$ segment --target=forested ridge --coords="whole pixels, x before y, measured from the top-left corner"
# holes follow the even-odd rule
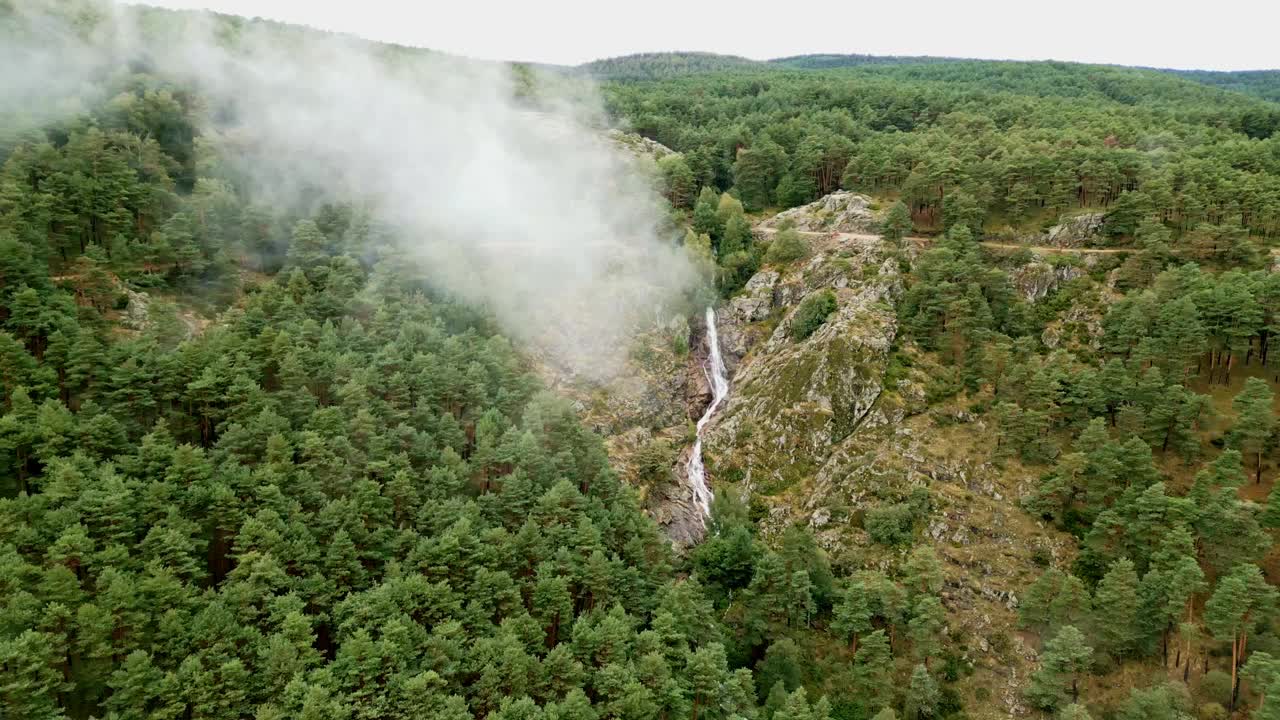
[[[1280,178],[1276,134],[1280,126],[1280,106],[1154,72],[1056,63],[949,62],[795,73],[737,72],[680,77],[649,84],[624,83],[606,89],[610,107],[640,132],[685,154],[685,165],[670,172],[691,176],[693,186],[734,187],[749,210],[802,205],[838,188],[899,197],[908,205],[920,229],[945,229],[958,219],[980,232],[1016,234],[1055,222],[1062,213],[1087,209],[1107,212],[1107,236],[1133,236],[1139,218],[1154,213],[1186,244],[1228,245],[1236,231],[1270,238],[1280,229]]]
[[[694,52],[664,52],[635,54],[592,61],[566,70],[582,72],[606,81],[628,82],[646,80],[669,79],[676,76],[710,71],[717,72],[747,69],[756,71],[793,69],[822,70],[877,65],[908,65],[986,62],[990,64],[1006,64],[1014,61],[985,61],[960,58],[925,56],[882,56],[863,54],[818,53],[776,58],[762,61],[733,56]],[[1273,102],[1280,101],[1280,69],[1266,69],[1235,71],[1183,70],[1154,68],[1140,68],[1151,73],[1165,73],[1258,97]],[[1123,66],[1110,66],[1114,69],[1124,69]]]

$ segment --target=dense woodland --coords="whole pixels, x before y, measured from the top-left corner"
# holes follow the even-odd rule
[[[741,213],[798,205],[839,188],[868,193],[887,206],[882,235],[899,246],[910,279],[897,311],[902,328],[895,361],[902,368],[928,358],[930,404],[976,413],[996,435],[993,461],[1040,477],[1020,503],[1027,513],[1074,536],[1078,550],[1068,565],[1051,565],[1019,595],[1019,625],[1040,640],[1039,664],[1024,693],[1030,707],[1063,717],[1088,717],[1089,688],[1133,689],[1092,708],[1123,718],[1273,716],[1279,649],[1273,540],[1280,523],[1276,470],[1275,358],[1271,352],[1280,312],[1280,277],[1269,268],[1276,219],[1279,106],[1151,71],[1055,64],[953,62],[799,73],[747,69],[617,84],[607,89],[612,108],[640,131],[683,152],[662,167],[672,205],[689,208],[691,234],[718,259],[721,290],[732,295],[756,266],[805,257],[803,237],[785,230],[747,253],[731,223]],[[1042,228],[1081,210],[1103,214],[1099,244],[1124,250],[1112,255],[1059,254],[1038,261],[1070,278],[1037,302],[1017,291],[1017,275],[1033,258],[1029,253],[983,248],[976,240],[1033,240]],[[868,510],[865,527],[877,543],[908,542],[919,518],[907,507],[892,505]],[[815,294],[799,307],[791,327],[798,342],[832,311],[834,299]],[[1095,342],[1048,342],[1063,327]],[[1153,678],[1133,685],[1135,667]]]
[[[600,437],[586,431],[566,402],[542,390],[529,363],[485,317],[426,286],[391,230],[359,209],[331,203],[300,214],[256,204],[201,131],[209,112],[198,92],[152,72],[123,70],[101,79],[101,102],[42,126],[10,125],[0,172],[0,715],[7,718],[630,718],[863,718],[908,707],[918,714],[955,713],[959,699],[940,685],[964,670],[942,642],[939,560],[924,546],[891,572],[835,568],[801,528],[766,543],[731,492],[718,501],[714,539],[679,557],[609,466]],[[223,312],[209,328],[191,322],[193,308]],[[142,290],[150,295],[144,322],[132,318]]]
[[[600,438],[585,432],[565,403],[540,390],[528,366],[484,318],[433,294],[359,213],[327,206],[308,219],[275,218],[203,176],[182,189],[182,163],[156,142],[162,122],[190,119],[177,99],[135,76],[107,107],[11,153],[3,167],[3,376],[0,614],[0,705],[6,718],[575,717],[828,717],[835,701],[868,714],[897,701],[889,680],[896,660],[921,662],[940,654],[937,562],[924,550],[905,575],[867,575],[888,608],[842,625],[831,617],[840,597],[833,571],[807,535],[798,531],[771,549],[755,538],[744,514],[725,504],[722,534],[690,558],[678,558],[608,467]],[[280,256],[217,325],[195,338],[163,313],[144,332],[125,331],[116,320],[126,286],[180,294],[227,283],[247,249],[272,247],[279,242]],[[808,648],[847,645],[835,626],[866,636],[857,651],[815,669]],[[113,126],[114,107],[137,104],[171,108],[132,125]],[[842,692],[805,696],[839,666]],[[918,691],[938,703],[938,686],[926,675]]]
[[[540,720],[880,720],[966,717],[954,683],[970,671],[941,600],[943,568],[918,527],[930,504],[928,489],[866,516],[871,540],[898,553],[889,566],[834,565],[804,527],[764,537],[753,510],[728,487],[718,494],[706,542],[676,555],[568,404],[542,388],[530,364],[487,317],[424,284],[389,229],[360,209],[333,202],[300,214],[262,205],[220,164],[198,91],[134,66],[102,80],[103,101],[51,123],[5,127],[0,141],[0,716],[18,718],[392,718]],[[1238,491],[1276,475],[1271,343],[1280,314],[1280,277],[1262,269],[1269,241],[1280,231],[1280,106],[1158,73],[1054,64],[900,63],[818,72],[767,71],[708,59],[663,79],[606,86],[611,111],[682,154],[659,164],[668,197],[690,227],[686,241],[730,294],[760,265],[803,258],[803,239],[784,230],[767,246],[752,239],[747,212],[802,203],[842,186],[893,202],[884,236],[904,246],[913,230],[941,233],[907,268],[898,363],[926,354],[938,362],[931,400],[964,403],[999,427],[997,460],[1033,468],[1041,479],[1022,506],[1079,539],[1078,557],[1019,592],[1021,623],[1044,644],[1025,699],[1038,711],[1088,718],[1086,684],[1125,663],[1161,664],[1196,684],[1144,683],[1110,709],[1120,718],[1224,717],[1229,708],[1271,718],[1280,701],[1259,702],[1280,680],[1275,590],[1264,563],[1280,518],[1280,493],[1254,504]],[[1010,258],[987,255],[974,241],[985,232],[1028,229],[1079,207],[1105,210],[1108,242],[1141,249],[1090,269],[1035,305],[1013,291]],[[1042,334],[1067,306],[1086,301],[1113,270],[1118,298],[1103,305],[1103,352],[1045,346]],[[836,300],[819,296],[792,329],[797,342],[821,324]],[[146,323],[127,322],[138,290],[152,295]],[[192,305],[224,311],[208,329],[191,326]],[[1222,413],[1210,395],[1250,375]]]
[[[1152,71],[1051,63],[984,63],[961,61],[873,66],[818,72],[751,70],[680,76],[654,83],[623,83],[606,90],[610,108],[639,132],[684,153],[684,166],[668,168],[673,177],[691,177],[693,187],[734,188],[748,210],[801,205],[839,188],[899,197],[909,206],[919,229],[937,231],[962,221],[976,231],[1015,233],[1055,222],[1061,214],[1089,208],[1107,212],[1106,234],[1113,239],[1132,238],[1141,219],[1151,215],[1174,232],[1176,241],[1220,248],[1230,246],[1235,232],[1273,238],[1280,230],[1280,106]]]

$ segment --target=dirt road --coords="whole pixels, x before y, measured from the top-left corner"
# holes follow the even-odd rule
[[[1076,254],[1085,255],[1089,254],[1106,255],[1138,252],[1138,248],[1077,248],[1046,246],[1037,246],[989,241],[982,241],[978,244],[986,248],[1009,250],[1026,250],[1040,254]],[[879,236],[874,234],[808,231],[797,231],[802,237],[821,238],[862,242],[876,240]],[[904,240],[924,247],[933,243],[933,238],[910,236]],[[756,227],[754,231],[766,235],[776,234],[777,229]]]

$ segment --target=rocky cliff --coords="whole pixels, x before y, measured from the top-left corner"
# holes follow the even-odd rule
[[[747,356],[734,378],[734,390],[713,424],[705,442],[712,473],[771,490],[784,489],[813,474],[828,449],[853,433],[864,420],[883,392],[882,384],[897,326],[892,300],[902,289],[896,261],[889,257],[880,241],[845,238],[824,242],[811,259],[798,267],[765,269],[750,281],[743,295],[731,302],[724,318],[725,334],[739,340],[725,347]],[[808,295],[825,290],[834,290],[838,306],[825,323],[806,339],[794,340],[790,331],[796,308]],[[751,323],[777,316],[768,337]],[[749,347],[753,338],[760,338],[755,347]]]

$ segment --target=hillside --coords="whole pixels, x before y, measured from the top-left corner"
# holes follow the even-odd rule
[[[1274,462],[1241,456],[1249,416],[1274,429],[1274,373],[1257,354],[1269,320],[1243,332],[1253,336],[1223,356],[1202,356],[1214,332],[1207,312],[1214,298],[1237,297],[1223,318],[1270,317],[1277,276],[1263,271],[1208,273],[1173,256],[1133,250],[1105,255],[1068,248],[1047,256],[990,242],[979,248],[962,227],[940,240],[833,231],[770,230],[759,235],[759,270],[727,300],[719,327],[734,366],[731,395],[706,436],[707,465],[719,489],[745,494],[766,535],[797,523],[812,528],[835,563],[892,567],[923,543],[940,557],[949,640],[967,662],[954,681],[971,717],[1001,717],[1064,705],[1063,695],[1042,685],[1062,634],[1075,633],[1093,652],[1082,693],[1093,713],[1131,712],[1139,701],[1174,712],[1200,704],[1243,705],[1248,689],[1234,698],[1212,635],[1162,653],[1169,629],[1141,619],[1168,598],[1184,622],[1212,624],[1230,576],[1255,584],[1266,618],[1255,627],[1259,653],[1272,649],[1273,529],[1277,522]],[[788,213],[790,223],[813,228],[833,218],[825,200]],[[1164,565],[1178,560],[1190,575],[1163,587]],[[833,299],[815,325],[806,309],[826,294]],[[799,243],[799,258],[780,261],[775,244]],[[1180,352],[1168,343],[1188,330],[1197,339]],[[1209,609],[1187,611],[1199,595]],[[1248,347],[1253,361],[1230,359]],[[1147,530],[1172,537],[1151,541]]]
[[[1168,71],[1176,74],[1203,83],[1259,97],[1274,103],[1280,103],[1280,70],[1260,70],[1256,71],[1226,72],[1192,71]]]
[[[787,68],[816,70],[873,65],[888,65],[951,62],[956,60],[949,58],[939,58],[923,56],[882,56],[851,54],[810,54],[771,59],[767,61],[769,65]]]
[[[1156,72],[1060,63],[991,63],[967,61],[920,65],[894,65],[826,71],[754,71],[674,77],[650,83],[608,85],[604,90],[609,110],[636,131],[684,154],[692,185],[735,191],[751,211],[801,206],[839,188],[904,200],[920,230],[934,232],[948,228],[947,205],[977,232],[1014,237],[1036,234],[1070,213],[1103,213],[1108,221],[1100,243],[1135,234],[1139,218],[1154,209],[1181,243],[1200,235],[1220,237],[1239,229],[1270,238],[1280,217],[1280,170],[1275,153],[1280,107],[1260,100]]]

